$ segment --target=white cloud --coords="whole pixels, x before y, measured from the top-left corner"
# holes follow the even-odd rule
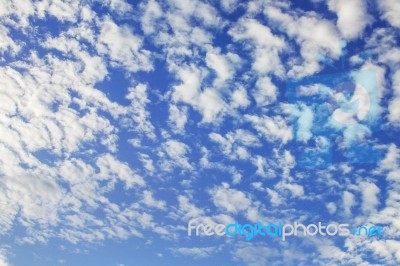
[[[267,76],[262,76],[264,77],[259,78],[256,83],[256,90],[253,91],[253,96],[258,106],[266,106],[276,101],[278,94],[278,90],[276,86],[272,83],[271,78]]]
[[[231,98],[231,104],[230,104],[232,108],[245,108],[249,106],[251,102],[250,101],[248,98],[247,92],[245,88],[243,87],[239,87],[232,93]]]
[[[2,25],[0,25],[0,54],[3,54],[8,51],[9,52],[14,55],[22,48],[17,44],[13,40],[9,35],[9,29]]]
[[[251,200],[241,191],[235,189],[229,188],[228,184],[224,183],[222,186],[216,187],[210,190],[209,192],[215,205],[216,206],[229,213],[237,214],[238,212],[246,210],[251,204]]]
[[[395,47],[397,47],[396,42],[395,30],[391,28],[374,28],[370,36],[366,36],[366,48],[374,48],[374,49],[379,51],[379,54],[383,54]]]
[[[328,0],[328,6],[330,10],[336,12],[338,17],[337,21],[337,25],[341,33],[344,38],[349,39],[356,38],[361,36],[370,19],[367,12],[367,5],[366,1],[362,0]]]
[[[279,254],[278,250],[265,245],[253,245],[246,243],[241,243],[236,246],[234,250],[232,250],[232,254],[236,260],[242,261],[245,265],[252,266],[263,266],[273,262]]]
[[[362,71],[374,72],[375,73],[379,100],[384,96],[387,91],[386,88],[386,78],[385,80],[386,69],[383,67],[373,63],[371,61],[367,61],[362,65],[361,70]],[[400,62],[400,50],[396,52],[397,51],[390,50],[392,59],[396,59],[396,53],[398,57],[398,62]],[[390,60],[387,55],[383,55],[379,60],[382,61],[389,62]]]
[[[150,101],[148,98],[148,89],[147,85],[143,84],[139,84],[135,87],[128,88],[128,93],[125,97],[132,102],[125,112],[127,115],[123,120],[123,125],[128,127],[133,130],[137,132],[144,133],[148,137],[153,139],[155,138],[154,127],[150,120],[150,113],[147,109],[147,105]]]
[[[178,214],[177,218],[187,220],[195,219],[203,216],[204,214],[204,210],[197,207],[192,203],[191,203],[189,198],[188,197],[183,195],[179,195],[178,198]]]
[[[37,168],[30,171],[24,170],[17,166],[16,165],[13,176],[6,175],[2,183],[3,191],[10,195],[6,198],[6,202],[10,201],[11,204],[7,207],[8,210],[3,213],[2,223],[5,223],[5,226],[16,217],[15,208],[20,208],[19,216],[22,221],[26,221],[29,225],[30,222],[41,224],[45,227],[47,225],[55,225],[58,221],[58,211],[57,206],[61,202],[64,191],[57,183],[55,177],[55,173],[51,169],[41,168],[43,169]]]
[[[240,183],[243,177],[241,173],[237,172],[233,172],[235,173],[232,173],[232,184],[236,185]]]
[[[227,173],[231,176],[232,176],[232,183],[235,184],[241,183],[240,182],[243,176],[241,172],[236,169],[237,168],[232,165],[226,165],[225,163],[218,161],[210,161],[210,152],[207,148],[203,146],[201,149],[202,156],[200,160],[200,166],[201,166],[205,169],[216,169],[222,172]]]
[[[322,240],[316,246],[320,254],[322,260],[323,259],[324,259],[328,262],[334,262],[335,264],[339,263],[343,263],[345,261],[351,263],[359,264],[359,259],[347,253],[340,248],[336,246],[332,243],[330,241],[326,241]]]
[[[237,214],[251,221],[260,220],[267,211],[262,202],[279,207],[281,213],[286,214],[294,211],[303,218],[313,211],[287,209],[288,200],[302,198],[323,199],[323,194],[315,195],[314,187],[303,183],[307,173],[295,168],[296,161],[288,144],[293,137],[291,126],[282,111],[265,107],[277,100],[281,78],[312,74],[321,69],[315,56],[319,53],[336,59],[340,52],[339,37],[354,38],[362,35],[369,21],[363,5],[349,17],[346,10],[362,4],[361,0],[331,1],[330,8],[338,14],[338,31],[332,22],[322,18],[323,14],[294,8],[287,2],[225,0],[215,4],[230,12],[247,6],[248,11],[235,22],[222,18],[210,2],[175,0],[161,2],[152,0],[134,5],[122,0],[108,0],[101,3],[102,14],[98,14],[86,1],[0,1],[0,53],[3,57],[0,69],[0,203],[3,209],[0,215],[0,234],[14,236],[13,228],[21,228],[15,240],[19,243],[46,243],[49,239],[60,238],[75,244],[80,241],[97,242],[115,238],[146,237],[149,230],[163,238],[177,239],[183,228],[182,220],[196,219],[209,222],[231,223]],[[399,234],[398,212],[399,150],[393,143],[374,174],[386,174],[387,186],[381,187],[366,179],[340,191],[342,207],[332,202],[325,204],[331,215],[358,215],[356,205],[370,220],[387,223],[392,237]],[[373,29],[373,37],[366,39],[367,48],[373,48],[374,57],[362,65],[362,69],[374,69],[381,88],[385,87],[385,71],[393,71],[392,85],[394,93],[389,105],[389,126],[398,124],[398,65],[397,32],[385,25],[386,29]],[[235,261],[255,265],[287,263],[286,258],[291,255],[290,242],[282,256],[275,248],[240,243],[233,248]],[[140,81],[157,73],[159,66],[166,69],[178,82],[174,84],[161,84],[163,96],[154,105],[151,88]],[[361,266],[359,258],[349,259],[351,254],[329,243],[318,246],[320,260],[325,264],[349,261]],[[399,263],[398,242],[390,241],[376,241],[370,246],[380,263]],[[318,190],[342,188],[341,182],[333,180],[331,171],[344,172],[343,183],[348,184],[349,167],[333,167],[315,174],[329,176],[318,180],[315,186]],[[171,248],[174,254],[202,258],[215,255],[221,247]],[[305,108],[299,108],[300,140],[311,140],[312,113]],[[177,195],[177,203],[163,201],[154,188],[154,181],[173,194],[184,187],[184,195]],[[393,1],[379,1],[383,17],[398,27]],[[232,184],[212,185],[202,191],[195,186],[201,177],[211,175],[211,180],[228,179]],[[190,107],[200,114],[201,124],[193,123],[192,111]],[[256,193],[244,191],[249,178]],[[0,265],[9,263],[0,247]],[[178,181],[170,175],[175,170],[185,177]],[[166,115],[171,130],[160,128]],[[355,167],[350,170],[356,175],[368,174]],[[214,209],[210,203],[223,213],[205,216]],[[243,159],[238,166],[225,159]],[[45,25],[49,17],[54,24],[49,30]],[[230,35],[234,41],[228,44],[231,38],[217,39],[225,34]],[[195,126],[200,126],[201,135],[196,135]],[[157,69],[153,69],[153,59],[157,61]],[[136,72],[155,70],[152,74]],[[114,74],[124,80],[114,81]],[[245,185],[235,187],[245,178]],[[154,176],[163,178],[155,180],[146,179]],[[127,104],[112,102],[116,98]],[[218,123],[229,116],[227,123]],[[385,101],[383,89],[379,95]],[[209,140],[216,144],[208,148]],[[121,99],[126,88],[126,99]],[[202,169],[195,168],[197,161]],[[123,78],[116,71],[122,70]],[[260,17],[265,8],[265,17]]]
[[[391,25],[395,27],[400,28],[400,18],[398,15],[400,12],[400,3],[396,0],[377,0],[377,3],[382,13],[382,17],[388,21]]]
[[[392,79],[393,96],[389,104],[389,119],[394,125],[399,126],[400,124],[400,73],[400,69],[393,74]]]
[[[232,12],[238,8],[238,5],[239,1],[237,0],[222,0],[221,3],[221,7],[222,7],[224,11],[231,13]]]
[[[153,193],[151,191],[145,190],[143,193],[143,203],[148,206],[154,208],[164,210],[166,209],[166,202],[161,200],[157,200],[153,197]]]
[[[189,67],[187,68],[183,68],[178,71],[177,74],[181,81],[181,84],[174,86],[173,99],[175,101],[182,101],[190,104],[195,105],[197,100],[200,93],[200,89],[202,78],[202,73],[200,69],[193,67]]]
[[[176,166],[183,167],[181,168],[186,169],[190,170],[194,168],[192,166],[189,162],[189,160],[187,157],[187,153],[191,152],[190,151],[189,147],[185,144],[179,141],[175,140],[167,140],[163,145],[163,149],[171,160],[166,162],[167,169],[169,164]]]
[[[195,259],[199,259],[209,257],[213,255],[215,253],[219,251],[219,248],[217,247],[193,247],[191,248],[182,247],[178,248],[172,248],[173,253],[177,254],[175,255],[180,255],[187,256],[191,257]]]
[[[396,240],[376,240],[371,242],[369,246],[370,247],[369,249],[373,251],[373,253],[382,258],[384,258],[384,260],[387,265],[397,265],[400,261],[400,242]]]
[[[352,208],[355,204],[355,199],[354,195],[350,192],[348,191],[344,191],[342,196],[343,206],[344,214],[348,216],[351,215],[352,211]]]
[[[286,183],[280,182],[282,183],[278,183],[275,187],[279,190],[287,190],[290,192],[291,196],[295,198],[298,197],[302,197],[304,194],[304,189],[302,185],[296,184]]]
[[[326,207],[328,211],[331,215],[335,213],[336,213],[337,209],[337,207],[335,203],[336,202],[330,202],[326,204]]]
[[[209,123],[212,122],[227,111],[227,106],[225,102],[222,98],[219,92],[215,90],[210,88],[207,88],[200,94],[199,98],[199,102],[198,107],[203,115],[203,120],[201,120],[205,123]]]
[[[43,14],[46,12],[54,17],[59,20],[62,21],[76,22],[79,14],[80,2],[76,0],[73,0],[69,2],[67,2],[60,0],[51,1],[45,0],[47,1],[42,1],[37,3],[36,6],[36,11],[40,14],[38,15]]]
[[[155,168],[152,160],[149,155],[143,153],[139,153],[139,160],[143,163],[144,167],[149,173],[153,173],[155,172]]]
[[[277,206],[282,204],[284,201],[279,194],[279,193],[271,189],[267,188],[266,191],[268,194],[270,198],[271,203],[273,206]]]
[[[115,118],[125,115],[131,107],[126,108],[110,101],[103,93],[93,88],[93,84],[103,79],[106,72],[101,59],[80,50],[81,46],[62,33],[59,38],[49,39],[44,48],[58,48],[76,57],[59,59],[52,53],[40,58],[34,52],[22,61],[16,62],[18,71],[13,69],[14,65],[0,68],[1,82],[2,114],[0,125],[2,133],[0,149],[3,155],[0,159],[3,178],[1,184],[2,197],[1,202],[7,202],[7,208],[3,210],[0,220],[2,227],[2,233],[6,233],[18,221],[27,233],[17,241],[33,243],[37,241],[45,243],[49,238],[60,237],[75,243],[80,240],[93,241],[111,237],[125,237],[129,235],[140,235],[133,224],[127,226],[133,234],[126,233],[126,229],[120,230],[112,224],[105,225],[118,210],[115,205],[102,222],[90,213],[101,205],[107,211],[110,203],[104,194],[112,190],[115,183],[119,181],[123,182],[126,189],[145,185],[144,180],[132,171],[128,165],[119,161],[111,153],[100,154],[90,147],[102,143],[106,151],[115,152],[117,148],[117,132],[108,114]],[[98,158],[95,162],[88,159],[85,163],[76,157]],[[84,232],[82,227],[89,224],[92,228]],[[57,227],[63,224],[69,224],[71,228]],[[138,216],[144,224],[146,216]],[[141,94],[139,102],[145,98]],[[54,45],[59,40],[59,46]]]
[[[303,59],[304,60],[299,60],[293,61],[291,69],[288,71],[288,75],[295,77],[310,75],[316,73],[320,68],[317,59],[317,53],[327,54],[329,57],[336,58],[340,55],[341,50],[340,45],[340,37],[334,25],[328,20],[319,18],[313,13],[308,13],[302,17],[299,13],[297,16],[291,16],[278,8],[272,7],[267,7],[264,12],[265,16],[270,20],[278,24],[280,29],[285,32],[291,37],[295,38],[296,42],[300,45],[300,53]]]
[[[313,110],[309,107],[303,104],[301,104],[301,105],[297,107],[293,106],[289,109],[291,109],[291,115],[292,115],[298,118],[297,120],[297,124],[296,139],[299,141],[306,142],[313,137],[313,134],[311,130],[313,128],[314,114]]]
[[[217,77],[214,81],[214,86],[218,87],[221,86],[225,85],[226,82],[232,78],[235,72],[235,64],[239,63],[237,62],[233,62],[229,59],[232,58],[239,57],[236,55],[231,55],[230,57],[225,55],[222,55],[219,50],[209,50],[206,55],[205,61],[208,67],[214,70],[216,74]]]
[[[96,165],[100,168],[99,177],[103,179],[107,179],[114,176],[124,182],[128,189],[132,188],[134,185],[143,186],[145,182],[142,177],[134,173],[130,167],[125,163],[118,160],[110,154],[106,154],[96,159]]]
[[[182,82],[180,85],[174,86],[173,99],[176,102],[183,102],[189,104],[201,113],[203,117],[202,122],[207,123],[214,122],[227,111],[227,106],[225,102],[220,94],[217,90],[210,88],[206,88],[201,92],[201,87],[202,75],[201,70],[193,67],[180,69],[177,74],[180,78]]]
[[[150,0],[145,3],[141,3],[141,7],[144,11],[142,16],[141,17],[141,25],[143,30],[145,34],[150,34],[154,33],[157,28],[158,28],[157,21],[160,17],[162,17],[163,12],[161,7],[158,2],[153,0]]]
[[[272,169],[272,168],[265,158],[261,156],[258,155],[253,158],[252,163],[257,167],[256,174],[262,177],[269,178],[275,178],[276,176],[275,170]]]
[[[142,48],[142,39],[133,33],[131,29],[126,25],[118,26],[111,18],[107,17],[105,19],[99,22],[100,32],[97,42],[97,49],[99,53],[110,58],[112,66],[122,66],[132,73],[140,70],[149,71],[153,69],[150,59],[150,52]]]
[[[280,54],[286,46],[286,45],[283,39],[273,34],[268,26],[261,24],[256,20],[252,19],[240,19],[237,24],[228,31],[235,41],[245,42],[249,39],[252,44],[254,49],[251,49],[251,53],[253,60],[252,65],[252,69],[260,75],[272,73],[278,76],[284,76],[284,69],[279,56]]]
[[[11,264],[9,263],[5,253],[6,253],[4,249],[0,249],[0,266],[11,266]]]
[[[118,14],[119,15],[123,15],[128,12],[131,11],[132,11],[133,7],[125,0],[105,0],[103,4],[107,4],[111,10],[117,12]]]
[[[400,157],[400,151],[394,143],[393,143],[388,146],[387,152],[385,156],[386,157],[382,159],[380,163],[380,168],[383,170],[393,170],[398,168],[399,167]]]
[[[370,214],[376,212],[378,206],[380,202],[379,199],[379,194],[380,190],[374,183],[368,182],[361,182],[359,185],[360,190],[362,194],[362,203],[361,207],[363,212],[366,214]]]
[[[231,159],[248,159],[250,156],[247,147],[258,147],[261,145],[259,139],[253,134],[249,131],[241,129],[239,129],[234,132],[230,132],[224,137],[217,133],[210,133],[209,138],[214,142],[219,144],[224,155]]]
[[[17,28],[26,27],[29,25],[29,16],[33,15],[35,12],[35,7],[33,2],[29,0],[23,0],[9,1],[5,0],[0,2],[0,6],[1,4],[2,8],[0,11],[0,17],[2,18],[6,18],[12,15],[16,17],[16,21],[14,21],[10,18],[6,19],[7,23],[11,24],[12,26]]]
[[[284,144],[293,138],[292,130],[287,124],[284,118],[278,115],[278,116],[271,117],[267,116],[245,115],[244,118],[245,120],[250,122],[256,130],[264,136],[267,140],[272,142],[276,140],[280,140]]]

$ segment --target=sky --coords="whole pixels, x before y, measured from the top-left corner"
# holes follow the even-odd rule
[[[163,1],[87,0],[0,0],[0,266],[95,265],[101,266],[202,265],[234,265],[253,266],[278,265],[400,265],[400,30],[400,2],[396,0],[310,0],[298,1],[248,0],[167,0]],[[384,234],[372,236],[291,236],[286,239],[258,235],[248,241],[244,236],[188,235],[189,221],[203,224],[262,223],[347,224],[352,228],[364,225],[384,227]]]

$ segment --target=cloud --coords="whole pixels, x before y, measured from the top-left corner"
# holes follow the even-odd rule
[[[342,196],[343,206],[344,214],[348,216],[351,215],[352,211],[352,208],[355,204],[355,199],[354,194],[348,191],[344,191]]]
[[[184,219],[188,221],[192,219],[198,218],[204,215],[204,210],[200,209],[190,202],[190,199],[186,196],[182,195],[178,195],[178,204],[179,202],[178,209],[178,217],[182,217]]]
[[[388,146],[387,152],[384,159],[380,161],[380,169],[385,170],[393,170],[398,168],[399,167],[400,157],[400,151],[397,147],[396,144],[393,143]]]
[[[368,214],[371,213],[376,212],[377,208],[379,204],[379,197],[378,192],[379,194],[380,190],[374,183],[367,182],[363,182],[359,185],[362,196],[362,203],[361,207],[363,212]]]
[[[186,155],[190,152],[190,151],[189,147],[185,144],[179,141],[175,140],[167,140],[163,145],[163,149],[166,153],[167,154],[169,159],[168,159],[164,162],[165,170],[167,170],[174,166],[181,167],[184,169],[190,170],[193,169],[192,165],[190,164],[188,159]]]
[[[285,41],[281,38],[273,34],[268,26],[261,24],[256,20],[252,19],[240,19],[236,25],[229,30],[229,33],[235,41],[242,42],[250,41],[254,48],[255,49],[251,49],[251,55],[253,59],[252,65],[252,69],[260,75],[272,73],[278,76],[282,76],[284,71],[279,55],[286,46]]]
[[[139,153],[139,160],[143,163],[144,167],[149,173],[153,173],[155,172],[155,168],[153,162],[153,160],[147,154]]]
[[[161,7],[159,3],[158,2],[153,0],[150,0],[145,3],[143,3],[139,6],[144,10],[142,17],[141,15],[141,26],[145,34],[153,34],[158,27],[157,22],[158,19],[162,17],[163,12]]]
[[[222,115],[227,111],[227,107],[225,102],[222,98],[219,92],[211,88],[206,88],[199,96],[199,102],[198,107],[203,115],[203,122],[208,123],[212,122]]]
[[[400,69],[393,74],[392,79],[393,97],[390,102],[389,105],[389,119],[393,124],[397,126],[400,125],[400,104],[399,106],[400,98]]]
[[[13,40],[9,35],[9,29],[2,25],[0,27],[0,53],[3,54],[6,52],[10,52],[10,53],[15,55],[19,51],[21,47],[16,43]]]
[[[284,201],[277,192],[271,189],[267,188],[266,191],[268,194],[270,198],[270,201],[273,206],[277,206],[282,204]]]
[[[359,264],[363,260],[358,257],[347,253],[340,248],[336,246],[331,241],[327,241],[321,240],[323,241],[317,241],[316,246],[320,254],[322,260],[326,261],[328,263],[340,263],[345,262],[351,264]]]
[[[291,110],[291,114],[296,117],[298,117],[297,122],[296,140],[303,142],[306,142],[313,137],[312,128],[313,128],[314,114],[313,110],[309,107],[305,105],[301,104],[298,108],[292,106]]]
[[[216,79],[214,81],[214,86],[218,86],[217,87],[225,85],[226,82],[232,78],[235,73],[235,65],[240,65],[240,58],[238,55],[230,53],[227,55],[223,55],[217,50],[211,50],[207,52],[205,60],[207,66],[215,71],[216,75]]]
[[[219,117],[223,116],[227,109],[227,105],[218,91],[212,88],[206,88],[201,91],[202,74],[199,68],[191,67],[189,68],[183,68],[178,71],[178,75],[182,81],[181,85],[174,86],[173,99],[176,102],[183,102],[189,104],[201,113],[203,117],[202,122],[207,123],[215,122]]]
[[[193,247],[191,248],[182,247],[178,248],[173,248],[171,249],[175,255],[187,256],[191,257],[195,259],[200,259],[209,257],[213,255],[218,252],[219,252],[219,248],[217,247]]]
[[[48,49],[52,49],[60,51],[65,55],[71,56],[71,54],[75,56],[81,64],[81,66],[83,69],[80,75],[84,82],[91,85],[95,83],[104,79],[108,73],[107,68],[104,61],[102,57],[96,56],[92,56],[87,52],[82,50],[82,46],[76,38],[77,37],[81,37],[74,34],[65,34],[55,37],[48,37],[42,44],[42,46]]]
[[[221,5],[223,9],[223,10],[229,13],[231,13],[238,8],[238,5],[239,1],[237,0],[223,0],[221,1]]]
[[[232,93],[231,97],[231,101],[230,106],[235,109],[238,108],[244,108],[248,107],[251,103],[248,97],[246,89],[243,87],[239,87]]]
[[[376,255],[384,259],[385,263],[389,265],[395,265],[400,262],[400,254],[399,250],[400,246],[400,242],[395,240],[382,240],[380,241],[372,241],[372,242],[369,249]]]
[[[304,61],[297,62],[297,60],[290,65],[291,69],[288,71],[287,75],[291,77],[299,77],[313,74],[320,69],[316,55],[319,53],[325,54],[333,58],[338,58],[340,51],[340,37],[334,25],[328,20],[319,18],[313,13],[309,13],[304,15],[298,14],[291,16],[289,11],[287,13],[278,8],[269,6],[263,11],[267,19],[276,24],[279,29],[287,33],[288,36],[294,38],[300,47],[300,54]]]
[[[45,1],[41,3],[37,3],[35,7],[39,17],[43,17],[47,13],[62,22],[66,21],[71,22],[76,22],[78,18],[79,12],[79,1],[74,0],[68,3],[65,2],[60,0],[50,1],[45,0],[47,1]]]
[[[302,197],[304,194],[304,190],[303,186],[297,184],[283,183],[278,183],[276,187],[277,189],[284,190],[288,190],[291,194],[291,196],[295,198],[298,197]]]
[[[344,243],[316,238],[297,239],[273,247],[261,242],[244,243],[221,239],[191,239],[193,245],[184,246],[184,223],[191,219],[212,224],[233,222],[238,217],[253,222],[277,217],[292,220],[316,217],[335,219],[345,217],[352,223],[363,220],[367,223],[384,224],[391,238],[399,237],[398,209],[400,165],[398,143],[391,136],[398,124],[399,81],[398,66],[400,59],[395,1],[379,1],[377,13],[369,8],[371,3],[359,0],[331,0],[327,4],[317,0],[306,8],[288,1],[220,1],[144,0],[133,5],[124,0],[90,1],[23,1],[2,1],[0,13],[0,205],[0,232],[12,246],[19,245],[29,251],[28,244],[47,243],[46,250],[56,241],[69,242],[72,248],[121,240],[145,245],[153,254],[171,253],[191,259],[208,258],[206,263],[215,264],[220,251],[232,250],[232,263],[252,265],[285,264],[311,265],[317,261],[330,265],[344,263],[355,265],[399,264],[398,241],[391,239],[346,239]],[[328,138],[312,130],[317,118],[310,108],[298,105],[293,112],[297,120],[294,124],[280,100],[286,101],[284,80],[322,73],[342,71],[340,67],[341,38],[348,39],[349,51],[371,50],[351,56],[346,68],[375,71],[379,85],[379,98],[387,118],[385,130],[376,134],[363,128],[346,128],[345,140],[354,140],[362,133],[362,140],[387,153],[378,165],[366,171],[363,166],[340,163],[321,169],[312,170],[299,167],[296,155],[303,149],[291,141],[294,137],[306,144],[312,143],[328,152]],[[299,88],[299,95],[313,97],[319,93],[315,86]],[[327,212],[317,213],[304,200],[323,202]],[[0,264],[10,264],[14,258],[0,248]],[[331,65],[320,65],[319,54],[332,61]],[[165,249],[162,253],[154,246],[161,238]],[[304,253],[300,246],[307,246],[313,257]],[[168,264],[170,258],[165,254],[162,259]]]
[[[383,18],[388,21],[391,25],[395,27],[400,28],[400,19],[398,15],[400,11],[400,4],[398,1],[394,0],[380,0],[382,1],[377,1],[377,3],[381,11],[382,15]]]
[[[2,3],[2,7],[3,7],[0,12],[0,17],[2,18],[6,18],[11,15],[15,15],[16,21],[10,20],[7,21],[8,23],[17,28],[30,26],[29,25],[29,17],[35,13],[35,5],[30,1],[3,1]],[[39,7],[37,6],[36,6],[37,9]]]
[[[175,133],[181,134],[185,132],[185,126],[188,120],[188,108],[184,106],[183,107],[179,107],[176,105],[170,105],[169,110],[169,121],[171,125],[172,129]]]
[[[217,133],[210,133],[209,138],[214,142],[219,143],[222,153],[226,156],[231,159],[249,159],[250,155],[247,148],[253,147],[257,147],[261,146],[260,142],[257,136],[256,136],[249,131],[241,129],[239,129],[234,132],[230,132],[224,137]]]
[[[246,210],[251,204],[251,200],[241,191],[234,189],[229,188],[228,184],[224,183],[222,186],[216,187],[210,190],[209,192],[212,198],[214,204],[219,208],[229,213],[237,214],[238,212]]]
[[[129,107],[126,111],[127,117],[123,119],[123,124],[128,127],[138,132],[144,133],[147,137],[151,138],[155,138],[154,127],[150,120],[150,112],[146,109],[147,105],[150,101],[148,98],[148,89],[147,85],[143,84],[139,84],[135,87],[128,88],[128,93],[125,97],[132,102]]]
[[[275,116],[271,117],[267,116],[245,115],[244,118],[245,120],[250,122],[257,131],[264,136],[267,140],[272,142],[276,140],[280,140],[284,144],[293,138],[292,130],[285,120],[282,116]]]
[[[272,262],[280,255],[277,249],[269,247],[265,245],[256,245],[258,246],[243,243],[239,243],[232,252],[232,254],[236,260],[241,261],[246,265],[251,266],[262,266]]]
[[[106,5],[108,5],[111,11],[115,11],[118,15],[123,15],[128,12],[131,11],[132,11],[133,8],[127,1],[123,0],[108,0],[104,1]]]
[[[278,94],[278,89],[272,82],[270,77],[266,76],[265,76],[258,79],[255,85],[256,89],[253,92],[253,96],[258,106],[266,106],[271,104],[275,102],[277,98]]]
[[[274,178],[276,177],[276,173],[272,168],[265,158],[261,156],[258,155],[254,157],[252,163],[257,167],[256,174],[262,177],[269,178]]]
[[[161,200],[158,200],[154,199],[153,194],[151,191],[147,191],[147,190],[143,192],[143,203],[148,206],[151,207],[158,209],[165,210],[166,208],[166,202]]]
[[[344,0],[329,0],[328,5],[329,9],[337,13],[338,18],[337,21],[337,25],[341,33],[344,38],[349,39],[356,38],[361,36],[365,28],[368,24],[370,20],[369,16],[367,12],[367,3],[363,0],[352,0],[348,1]]]
[[[212,6],[204,2],[196,0],[189,4],[185,3],[184,1],[178,0],[169,0],[170,4],[175,7],[186,16],[191,16],[199,20],[204,26],[209,27],[214,27],[219,25],[221,21],[218,11]]]
[[[221,162],[218,160],[213,161],[215,160],[210,161],[210,153],[211,153],[207,148],[203,146],[201,149],[202,156],[200,159],[200,166],[204,168],[205,169],[215,169],[221,171],[222,173],[226,173],[232,177],[232,181],[234,185],[240,183],[243,177],[241,171],[237,170],[235,166],[231,165],[226,165],[225,163]]]
[[[330,202],[326,204],[326,207],[328,211],[331,215],[335,213],[337,209],[337,207],[335,203],[336,202]]]
[[[153,69],[153,66],[150,59],[150,52],[142,48],[142,39],[133,33],[131,29],[126,25],[118,26],[110,17],[106,17],[105,19],[99,22],[100,32],[96,46],[99,53],[110,58],[112,66],[122,66],[132,73],[140,70],[149,71]]]
[[[0,252],[0,266],[11,266],[11,263],[10,265],[6,256],[5,251],[6,250],[1,249]]]
[[[105,154],[96,160],[96,164],[100,170],[99,174],[99,178],[103,179],[109,178],[114,176],[118,178],[125,183],[126,187],[129,189],[136,185],[143,186],[145,183],[144,179],[140,176],[134,173],[130,167],[125,163],[121,162],[109,154]]]

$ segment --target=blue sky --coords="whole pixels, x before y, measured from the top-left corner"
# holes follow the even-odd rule
[[[113,0],[61,1],[0,0],[0,207],[0,266],[45,265],[108,265],[112,266],[153,265],[400,265],[400,143],[398,139],[400,124],[400,51],[399,44],[400,2],[393,0],[309,0],[305,1],[239,0],[203,1],[197,0],[135,1]],[[289,237],[286,241],[258,236],[247,242],[243,236],[188,236],[187,227],[190,220],[206,224],[299,222],[347,224],[351,227],[377,225],[385,228],[384,236]]]

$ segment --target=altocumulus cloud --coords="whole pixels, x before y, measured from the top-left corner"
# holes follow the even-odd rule
[[[244,265],[400,265],[400,212],[400,152],[398,136],[400,121],[400,93],[399,2],[394,0],[308,1],[231,0],[215,1],[152,0],[62,1],[0,0],[0,258],[0,265],[89,265],[133,265],[218,265],[225,263]],[[240,238],[189,238],[186,233],[187,223],[192,219],[202,223],[214,224],[238,221],[295,221],[348,223],[355,226],[362,224],[380,224],[386,228],[385,237],[313,238],[293,238],[284,243],[255,238],[249,243]],[[301,97],[318,97],[324,92],[331,101],[306,104],[288,100],[287,80],[317,80],[314,76],[361,71],[372,73],[377,84],[376,100],[380,108],[380,128],[367,128],[359,119],[354,126],[332,126],[330,116],[336,106],[329,105],[336,99],[346,100],[343,92],[336,93],[333,84],[307,84],[296,91]],[[367,164],[353,164],[346,155],[362,156],[346,150],[359,140],[381,156],[378,161]],[[330,147],[333,151],[331,165],[318,164],[325,157],[302,158],[302,152],[328,154]],[[310,169],[304,166],[304,161],[320,166]]]

